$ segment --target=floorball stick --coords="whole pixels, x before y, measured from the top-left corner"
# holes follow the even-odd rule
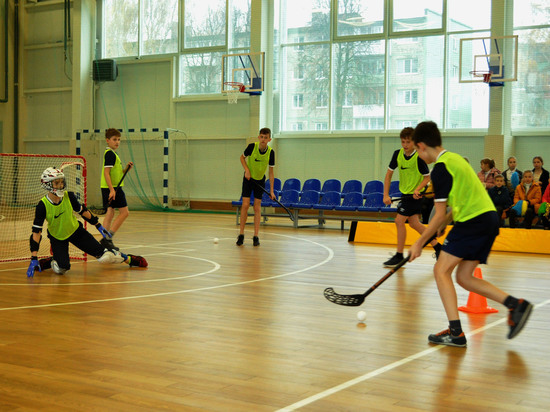
[[[271,199],[273,200],[279,205],[288,213],[289,217],[292,221],[295,221],[295,218],[292,212],[285,206],[279,201],[275,198],[276,199]],[[269,196],[271,196],[271,194],[261,185],[256,182],[254,182],[259,188]]]
[[[132,165],[128,164],[124,170],[123,174],[115,189],[115,197],[119,188],[128,172],[132,167]],[[111,204],[112,200],[113,199],[109,200],[109,205]]]

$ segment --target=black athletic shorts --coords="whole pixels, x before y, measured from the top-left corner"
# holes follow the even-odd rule
[[[116,191],[116,195],[114,200],[109,205],[109,199],[108,201],[110,190],[107,188],[101,188],[103,201],[103,206],[106,210],[108,207],[117,208],[122,208],[128,206],[124,191],[119,187]]]
[[[418,214],[422,214],[422,199],[415,199],[412,194],[410,195],[403,195],[401,200],[397,207],[397,213],[401,215],[409,217]]]
[[[492,246],[496,237],[499,233],[499,227],[500,223],[499,218],[496,212],[492,211],[481,214],[474,218],[464,222],[456,222],[444,241],[442,250],[452,255],[463,259],[464,260],[478,261],[483,264],[486,263]]]
[[[242,194],[241,192],[243,198],[247,197],[250,198],[252,193],[254,193],[254,198],[261,200],[264,192],[261,188],[266,188],[265,187],[265,175],[262,180],[256,180],[252,179],[248,180],[243,176],[242,190]],[[258,187],[258,185],[262,187]]]

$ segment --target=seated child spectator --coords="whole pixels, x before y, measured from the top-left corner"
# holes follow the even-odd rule
[[[488,193],[496,208],[501,223],[500,226],[504,226],[504,220],[506,216],[506,212],[512,205],[512,200],[508,190],[505,185],[505,181],[503,176],[499,174],[495,176],[495,186],[489,189]]]
[[[541,187],[541,192],[544,193],[548,184],[550,177],[550,172],[543,167],[543,160],[541,156],[535,156],[533,159],[533,178],[534,182],[539,182]]]
[[[542,200],[540,186],[538,182],[533,182],[533,173],[530,169],[523,172],[523,178],[521,184],[517,186],[514,197],[514,205],[510,211],[509,215],[510,223],[510,227],[513,228],[517,227],[517,217],[520,217],[520,213],[518,212],[516,207],[519,201],[527,202],[527,207],[523,215],[524,219],[524,225],[527,230],[531,228],[533,219],[539,208]]]
[[[504,178],[505,184],[509,192],[512,199],[513,199],[515,191],[517,184],[521,181],[523,173],[517,167],[517,161],[515,157],[509,157],[507,162],[508,168],[502,174]],[[516,172],[518,181],[514,184],[512,176]]]
[[[500,174],[500,170],[496,169],[494,159],[485,158],[480,161],[481,171],[477,173],[480,180],[486,189],[489,189],[495,185],[494,179],[496,175]]]
[[[542,197],[542,203],[538,210],[538,214],[541,220],[544,230],[550,230],[550,178],[545,191]]]

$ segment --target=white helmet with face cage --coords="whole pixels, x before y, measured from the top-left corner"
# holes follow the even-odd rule
[[[63,197],[65,188],[65,177],[64,173],[60,170],[54,167],[50,167],[43,171],[41,178],[41,186],[46,190],[54,194],[59,197]],[[58,179],[63,179],[63,188],[53,188],[53,181]]]

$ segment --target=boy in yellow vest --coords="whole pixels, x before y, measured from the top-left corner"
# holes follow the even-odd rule
[[[427,228],[418,240],[410,249],[410,262],[421,255],[423,244],[445,224],[447,206],[451,206],[454,223],[453,228],[447,236],[440,255],[434,267],[434,275],[439,293],[449,321],[449,328],[439,333],[429,335],[428,339],[430,343],[462,347],[466,347],[466,337],[462,330],[458,312],[457,296],[452,277],[455,266],[457,283],[467,290],[503,304],[509,309],[509,339],[515,337],[526,324],[533,307],[528,301],[511,296],[485,280],[473,276],[476,267],[481,263],[486,263],[493,243],[499,232],[500,220],[495,207],[483,185],[472,168],[461,155],[446,151],[442,146],[441,135],[435,122],[423,122],[417,125],[413,135],[413,140],[419,156],[427,163],[435,163],[431,173],[431,177],[435,196],[435,214]]]
[[[414,147],[411,137],[414,129],[410,127],[405,127],[400,134],[401,144],[402,148],[395,151],[389,164],[384,183],[384,191],[383,202],[387,205],[391,204],[391,200],[389,191],[394,170],[398,169],[399,175],[399,189],[402,194],[402,198],[397,208],[397,214],[395,218],[395,222],[397,233],[397,247],[396,254],[383,264],[387,267],[394,267],[404,259],[403,254],[406,237],[406,223],[420,234],[424,233],[425,227],[421,222],[420,218],[422,211],[422,197],[421,192],[430,181],[430,173],[426,164],[418,155]],[[442,246],[434,239],[430,243],[434,248],[437,258]]]
[[[95,226],[103,237],[107,236],[105,228],[99,223],[98,218],[91,213],[84,205],[79,203],[74,193],[65,191],[65,177],[61,170],[54,168],[47,168],[41,175],[41,186],[49,192],[37,203],[30,239],[31,260],[27,272],[27,277],[33,277],[35,270],[41,271],[47,269],[52,268],[55,273],[62,275],[70,269],[69,248],[69,242],[84,252],[96,258],[102,263],[126,263],[132,266],[147,267],[147,262],[142,256],[129,255],[116,251],[106,249],[92,236],[74,216],[73,211],[80,214],[84,220]],[[37,256],[42,235],[43,224],[46,219],[48,223],[47,231],[53,256],[39,261]]]
[[[101,244],[106,248],[118,250],[113,243],[112,238],[129,215],[129,211],[124,191],[123,192],[124,181],[121,182],[123,174],[123,170],[121,161],[116,151],[120,145],[121,135],[117,129],[111,128],[106,130],[105,135],[107,147],[104,154],[102,171],[101,176],[101,187],[103,202],[103,206],[106,211],[103,223],[108,235],[101,240]],[[113,220],[116,208],[119,212],[117,217]],[[133,163],[129,162],[126,167],[131,168]]]
[[[259,131],[258,142],[249,144],[242,155],[240,157],[240,161],[245,171],[242,186],[242,201],[240,225],[240,232],[236,244],[240,247],[244,241],[244,231],[247,218],[251,194],[254,193],[254,227],[253,246],[259,246],[260,244],[258,236],[261,218],[261,201],[263,194],[261,187],[265,187],[265,172],[269,167],[270,191],[270,196],[274,200],[274,176],[275,154],[273,149],[268,144],[271,140],[271,132],[269,128],[263,128]]]

